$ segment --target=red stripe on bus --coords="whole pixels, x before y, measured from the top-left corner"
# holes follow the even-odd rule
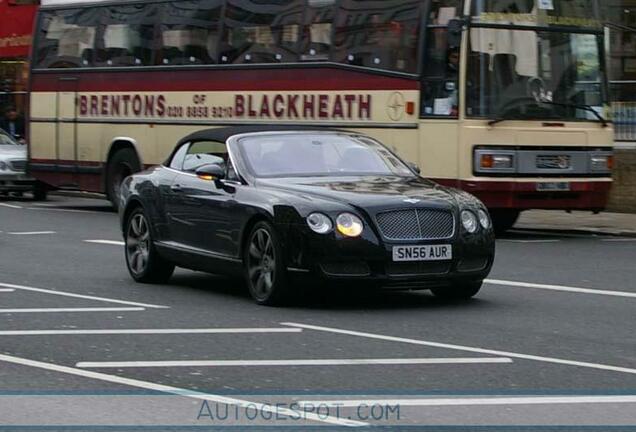
[[[208,70],[142,71],[136,72],[132,69],[117,71],[92,71],[49,73],[34,72],[32,76],[32,91],[49,92],[59,91],[61,83],[60,78],[77,78],[77,90],[97,92],[120,91],[274,91],[296,90],[301,91],[390,90],[419,90],[419,82],[415,80],[379,75],[372,75],[332,68],[316,68],[318,69],[244,70]]]

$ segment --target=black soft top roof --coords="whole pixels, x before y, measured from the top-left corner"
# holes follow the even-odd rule
[[[182,139],[179,144],[196,141],[209,141],[226,142],[230,137],[241,134],[261,132],[272,132],[278,131],[283,132],[306,131],[339,132],[346,132],[342,130],[317,126],[296,126],[274,125],[254,125],[250,126],[245,126],[225,127],[198,131],[187,136]]]

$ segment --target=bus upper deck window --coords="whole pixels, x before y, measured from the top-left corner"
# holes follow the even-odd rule
[[[419,31],[422,9],[422,2],[411,0],[399,2],[382,2],[363,0],[342,0],[335,19],[336,24],[334,46],[334,61],[360,66],[411,73],[417,72],[418,64]]]
[[[220,55],[221,63],[269,63],[294,62],[298,60],[298,46],[300,34],[300,24],[304,6],[304,0],[266,0],[259,3],[236,0],[227,0],[224,30],[221,40]]]

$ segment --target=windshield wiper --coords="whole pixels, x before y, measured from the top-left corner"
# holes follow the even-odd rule
[[[488,122],[488,125],[492,127],[501,122],[511,120],[522,120],[522,118],[516,117],[505,116],[505,114],[511,111],[513,107],[524,104],[525,105],[535,105],[540,106],[540,102],[535,99],[530,97],[525,96],[515,98],[509,101],[497,110],[496,117]]]
[[[601,123],[604,128],[606,128],[609,126],[609,122],[595,109],[591,105],[583,104],[578,104],[558,102],[548,101],[541,101],[540,103],[557,106],[573,108],[579,109],[593,113]]]
[[[609,122],[596,110],[590,105],[566,103],[549,101],[544,100],[540,101],[534,100],[530,101],[528,100],[528,105],[536,105],[540,107],[542,105],[549,105],[573,108],[584,110],[593,113],[601,123],[604,128],[609,127]],[[517,120],[520,118],[514,117],[508,117],[500,115],[495,118],[489,121],[488,125],[492,127],[501,122],[511,120]],[[513,102],[520,102],[524,101],[530,98],[521,98],[517,100],[513,100]]]

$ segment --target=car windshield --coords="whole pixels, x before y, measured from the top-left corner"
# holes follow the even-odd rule
[[[379,143],[367,137],[349,135],[310,133],[308,134],[281,134],[244,137],[239,141],[239,145],[252,172],[258,177],[303,177],[326,176],[386,175],[397,176],[414,176],[412,172],[400,159]]]
[[[15,146],[20,145],[15,140],[5,133],[1,131],[0,132],[0,145],[2,146],[6,146],[10,145]]]

